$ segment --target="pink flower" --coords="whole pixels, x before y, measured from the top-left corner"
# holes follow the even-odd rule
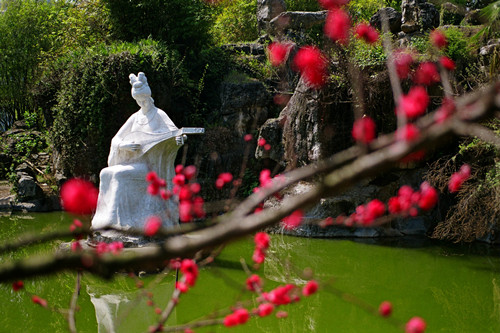
[[[408,124],[407,124],[402,128],[396,131],[396,138],[399,140],[410,142],[416,140],[420,135],[420,130],[414,124],[410,123]]]
[[[191,165],[184,168],[183,173],[184,174],[186,179],[189,180],[193,179],[195,177],[197,170],[195,166]]]
[[[260,185],[261,187],[265,187],[266,186],[272,182],[271,173],[272,172],[268,169],[264,169],[260,172],[259,179]]]
[[[48,303],[47,302],[45,299],[43,299],[36,295],[33,295],[32,298],[32,302],[41,306],[45,308],[47,308]]]
[[[178,290],[182,293],[186,293],[189,289],[189,288],[186,283],[185,283],[181,281],[177,281],[175,287]]]
[[[264,150],[269,151],[271,149],[271,145],[269,144],[265,144],[264,146]]]
[[[230,327],[235,326],[246,323],[249,319],[249,315],[248,310],[241,308],[234,311],[234,312],[230,314],[225,317],[223,323],[226,327]]]
[[[459,171],[453,174],[450,178],[448,186],[449,191],[452,193],[458,192],[464,182],[470,177],[471,171],[470,166],[467,164],[463,164]]]
[[[155,196],[159,194],[159,191],[160,189],[157,183],[150,183],[147,188],[147,191],[150,195]]]
[[[98,196],[98,191],[91,182],[77,178],[73,178],[64,183],[60,191],[62,205],[65,210],[71,213],[88,215],[93,213],[96,209]]]
[[[341,9],[333,9],[328,12],[325,23],[324,28],[324,32],[326,36],[342,45],[346,45],[348,43],[349,35],[349,30],[351,23],[350,17],[348,13]]]
[[[152,171],[150,171],[146,176],[146,181],[150,183],[152,183],[157,182],[159,177],[158,176],[156,172]]]
[[[194,194],[198,194],[201,190],[201,185],[198,183],[191,183],[189,187],[190,191]]]
[[[220,178],[226,183],[228,183],[232,181],[233,177],[233,175],[231,173],[227,172],[223,173],[222,172],[219,176],[219,178]]]
[[[215,185],[217,189],[222,189],[224,187],[225,183],[224,183],[223,179],[219,178],[217,178],[215,184]]]
[[[19,280],[12,283],[12,289],[17,292],[18,291],[24,288],[24,285],[23,281]]]
[[[266,143],[266,140],[263,138],[259,138],[257,144],[259,147],[263,147]]]
[[[307,297],[315,293],[318,289],[318,284],[315,280],[311,280],[307,282],[307,284],[303,287],[302,292],[302,294]]]
[[[180,221],[184,223],[189,222],[193,219],[192,212],[193,205],[191,201],[187,200],[184,200],[179,202],[179,217]]]
[[[403,112],[407,117],[412,119],[424,114],[428,106],[430,100],[427,92],[425,88],[421,86],[415,86],[410,89],[407,95],[400,96],[400,102],[398,112]]]
[[[266,249],[269,248],[270,244],[270,238],[268,234],[264,232],[259,232],[255,234],[254,241],[257,247],[262,249]]]
[[[184,166],[180,164],[176,166],[175,169],[175,173],[177,174],[181,174],[184,168]]]
[[[440,49],[442,49],[447,46],[448,43],[447,42],[446,37],[442,31],[436,29],[432,31],[429,36],[431,43],[435,46]]]
[[[413,58],[412,54],[402,50],[396,50],[393,54],[397,73],[399,77],[399,78],[404,79],[408,77],[410,72],[410,66],[411,66],[413,62]]]
[[[385,301],[381,303],[378,310],[380,315],[384,317],[387,317],[391,315],[392,311],[392,305],[390,302],[386,301]]]
[[[342,6],[347,4],[351,0],[318,0],[319,4],[324,8],[329,10],[330,9],[334,9]]]
[[[426,328],[426,324],[424,320],[422,318],[418,317],[413,317],[406,323],[405,330],[406,333],[422,333],[424,332]]]
[[[173,194],[172,193],[172,192],[166,189],[161,189],[160,192],[160,196],[163,200],[167,200],[171,198]]]
[[[77,252],[82,250],[82,247],[79,241],[75,241],[71,243],[71,251],[73,252]]]
[[[180,191],[178,197],[179,195],[179,200],[181,200],[182,201],[191,199],[192,195],[192,193],[190,189],[190,186],[186,185],[185,185],[181,187]]]
[[[380,217],[385,214],[385,210],[386,210],[385,204],[381,201],[377,199],[372,199],[366,206],[367,211],[367,215],[373,220]]]
[[[427,85],[431,85],[440,81],[440,76],[437,70],[437,68],[435,64],[431,62],[425,62],[420,64],[415,73],[414,80],[415,83],[418,84]]]
[[[151,216],[146,222],[145,224],[144,231],[145,236],[151,237],[155,235],[160,229],[162,225],[162,222],[160,218],[156,216]]]
[[[180,271],[184,274],[184,277],[188,286],[194,286],[199,273],[198,267],[194,261],[190,259],[184,259],[181,263]]]
[[[448,70],[451,71],[455,70],[456,66],[454,61],[451,59],[445,56],[443,56],[440,58],[440,62],[443,67]]]
[[[391,197],[388,202],[388,209],[391,214],[397,214],[401,212],[402,210],[399,199],[398,197]]]
[[[290,293],[295,287],[293,285],[289,284],[284,286],[280,286],[274,289],[268,293],[266,298],[267,300],[275,305],[284,305],[288,304],[292,302],[292,299]]]
[[[366,42],[370,44],[374,43],[378,40],[379,36],[378,32],[372,27],[368,24],[364,23],[359,23],[355,28],[355,34],[358,39],[362,39]]]
[[[262,264],[265,260],[265,252],[262,248],[258,247],[256,247],[252,256],[252,260],[257,264]]]
[[[249,142],[253,140],[253,135],[251,134],[246,134],[244,137],[244,141]]]
[[[255,291],[260,290],[262,286],[262,282],[259,276],[259,275],[254,274],[247,278],[246,282],[246,286],[249,291]]]
[[[356,120],[353,125],[352,133],[352,137],[357,141],[366,144],[370,143],[375,138],[376,132],[376,126],[374,121],[370,117],[366,116]]]
[[[185,175],[181,174],[178,174],[174,176],[172,180],[172,183],[175,185],[181,186],[185,184],[186,179]]]
[[[418,205],[422,210],[427,211],[431,209],[437,204],[438,198],[438,194],[436,190],[427,182],[423,182],[420,187],[420,191],[421,195],[418,201]]]
[[[286,59],[288,56],[290,45],[288,44],[284,44],[276,42],[275,42],[268,44],[268,48],[269,60],[272,66],[278,66],[282,64]]]
[[[123,243],[121,242],[117,241],[109,244],[109,250],[110,250],[112,254],[117,255],[121,252],[124,247]]]
[[[314,88],[319,88],[326,83],[327,70],[328,64],[328,60],[324,55],[318,48],[311,46],[307,46],[300,49],[295,56],[293,64],[297,70],[301,73],[303,78],[308,85]]]
[[[274,305],[270,303],[263,303],[258,306],[257,313],[259,317],[264,317],[270,315],[274,310]]]
[[[301,211],[300,209],[295,211],[290,215],[284,218],[282,221],[283,224],[285,229],[293,229],[297,227],[301,224],[304,214],[302,210]]]
[[[199,197],[195,197],[193,200],[193,203],[192,207],[194,215],[198,218],[204,218],[206,214],[204,208],[204,202],[203,198]]]

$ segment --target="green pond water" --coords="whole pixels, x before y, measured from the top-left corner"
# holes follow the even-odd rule
[[[270,257],[258,272],[264,278],[266,291],[284,283],[304,284],[301,273],[306,268],[313,269],[316,279],[325,283],[317,294],[279,309],[289,312],[287,318],[277,319],[274,315],[264,318],[252,318],[243,326],[231,328],[211,327],[194,330],[201,332],[402,332],[401,325],[413,316],[423,317],[428,325],[428,332],[500,332],[500,252],[498,248],[480,244],[460,246],[421,239],[388,239],[380,241],[369,241],[308,239],[274,235],[272,241]],[[88,274],[83,277],[76,317],[78,332],[146,332],[157,318],[153,307],[147,305],[143,290],[137,289],[136,281],[122,274],[108,282]],[[195,320],[226,309],[237,301],[251,299],[251,294],[243,286],[246,275],[240,264],[241,257],[250,263],[254,243],[250,238],[231,244],[211,266],[202,269],[196,286],[183,296],[167,324],[179,324]],[[36,294],[46,299],[53,308],[68,308],[77,273],[64,272],[52,276],[25,280],[25,291],[13,292],[10,283],[0,284],[0,332],[67,332],[67,324],[63,314],[45,309],[32,303],[28,294]],[[28,215],[22,214],[0,217],[0,241],[14,239],[24,232],[39,233],[68,227],[73,219],[62,213]],[[148,275],[141,278],[159,308],[166,305],[174,287],[175,273]],[[64,239],[47,244],[29,247],[16,254],[8,253],[0,257],[1,262],[17,257],[47,253],[54,250]],[[372,314],[358,304],[369,304],[376,308],[384,300],[392,301],[393,309],[392,322]],[[332,288],[344,292],[343,297],[333,292]]]

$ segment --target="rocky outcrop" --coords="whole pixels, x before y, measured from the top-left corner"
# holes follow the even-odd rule
[[[269,109],[272,105],[272,98],[263,83],[256,80],[243,78],[240,82],[224,82],[221,87],[221,113],[224,124],[228,127],[234,130],[237,135],[241,137],[250,132],[257,127],[263,124],[267,118]]]
[[[388,20],[389,24],[389,30],[394,34],[398,34],[401,30],[402,18],[402,14],[398,12],[393,8],[389,7],[379,9],[372,17],[371,17],[369,21],[372,26],[382,31],[382,26],[383,12]]]
[[[427,235],[436,224],[438,211],[436,210],[421,216],[403,219],[396,219],[389,224],[378,227],[364,228],[359,228],[333,225],[321,228],[317,223],[328,217],[348,216],[354,212],[357,206],[364,204],[374,198],[387,202],[390,197],[395,195],[402,184],[411,184],[415,189],[421,181],[424,169],[411,169],[390,172],[377,178],[365,180],[357,184],[338,196],[321,199],[319,203],[305,213],[303,224],[294,230],[286,230],[281,226],[272,227],[271,231],[300,236],[322,238],[355,237],[362,238],[389,237],[396,237],[408,235]],[[284,198],[300,195],[311,190],[315,184],[305,182],[301,182],[286,189],[283,194]],[[279,207],[280,202],[273,198],[267,201],[265,207],[270,208]]]
[[[327,15],[327,11],[311,12],[297,12],[289,11],[287,12],[283,12],[277,16],[272,19],[269,24],[269,33],[272,35],[276,35],[280,32],[286,31],[287,30],[304,31],[313,27],[317,25],[324,24]]]
[[[270,21],[281,13],[286,11],[286,4],[284,0],[257,0],[257,22],[259,31],[263,32],[268,30]]]
[[[414,32],[431,30],[439,26],[439,13],[434,5],[424,0],[403,0],[401,4],[402,12],[402,23],[401,28],[403,32],[408,34]]]

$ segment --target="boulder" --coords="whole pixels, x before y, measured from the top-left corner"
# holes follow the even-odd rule
[[[22,201],[38,199],[43,199],[43,191],[40,187],[36,182],[34,178],[26,173],[22,172],[18,172],[17,174],[19,178],[17,185],[17,191],[19,200]]]
[[[446,2],[441,5],[440,18],[440,25],[459,25],[465,17],[465,10],[462,8],[450,2]]]
[[[389,22],[389,29],[394,35],[401,31],[401,26],[402,14],[398,12],[393,8],[389,7],[379,9],[372,17],[371,17],[369,21],[371,25],[381,31],[382,31],[382,13],[386,13],[385,14]]]
[[[324,24],[328,11],[308,12],[304,12],[296,11],[294,12],[290,11],[288,12],[283,12],[271,20],[269,24],[269,31],[271,35],[276,35],[283,31],[288,30],[292,30],[301,31],[309,29],[316,25]]]
[[[261,126],[259,134],[259,139],[263,137],[266,141],[266,143],[270,145],[270,149],[265,149],[269,147],[260,147],[258,146],[255,153],[255,157],[258,159],[263,159],[268,158],[279,164],[283,167],[286,165],[284,165],[283,154],[284,154],[282,140],[282,119],[278,118],[269,119]]]
[[[257,21],[259,32],[267,31],[269,27],[269,22],[274,18],[286,10],[286,4],[284,0],[257,0]]]
[[[431,30],[439,26],[439,13],[434,5],[424,0],[402,0],[401,6],[402,10],[402,23],[401,28],[404,33],[412,33],[414,32]]]

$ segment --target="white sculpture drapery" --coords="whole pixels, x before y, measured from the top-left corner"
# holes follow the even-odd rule
[[[177,152],[184,140],[182,130],[179,130],[165,112],[155,107],[147,80],[143,72],[137,75],[131,74],[129,78],[132,86],[132,96],[141,108],[128,119],[113,138],[108,159],[108,166],[101,171],[100,176],[99,196],[96,212],[92,220],[92,226],[93,230],[109,227],[125,230],[132,228],[141,229],[148,217],[155,215],[162,218],[164,227],[170,227],[178,224],[178,208],[176,203],[172,200],[165,201],[156,196],[152,196],[147,193],[147,187],[146,176],[149,171],[155,171],[160,177],[169,181],[175,175],[174,163]],[[112,238],[116,233],[107,231],[101,234]]]

